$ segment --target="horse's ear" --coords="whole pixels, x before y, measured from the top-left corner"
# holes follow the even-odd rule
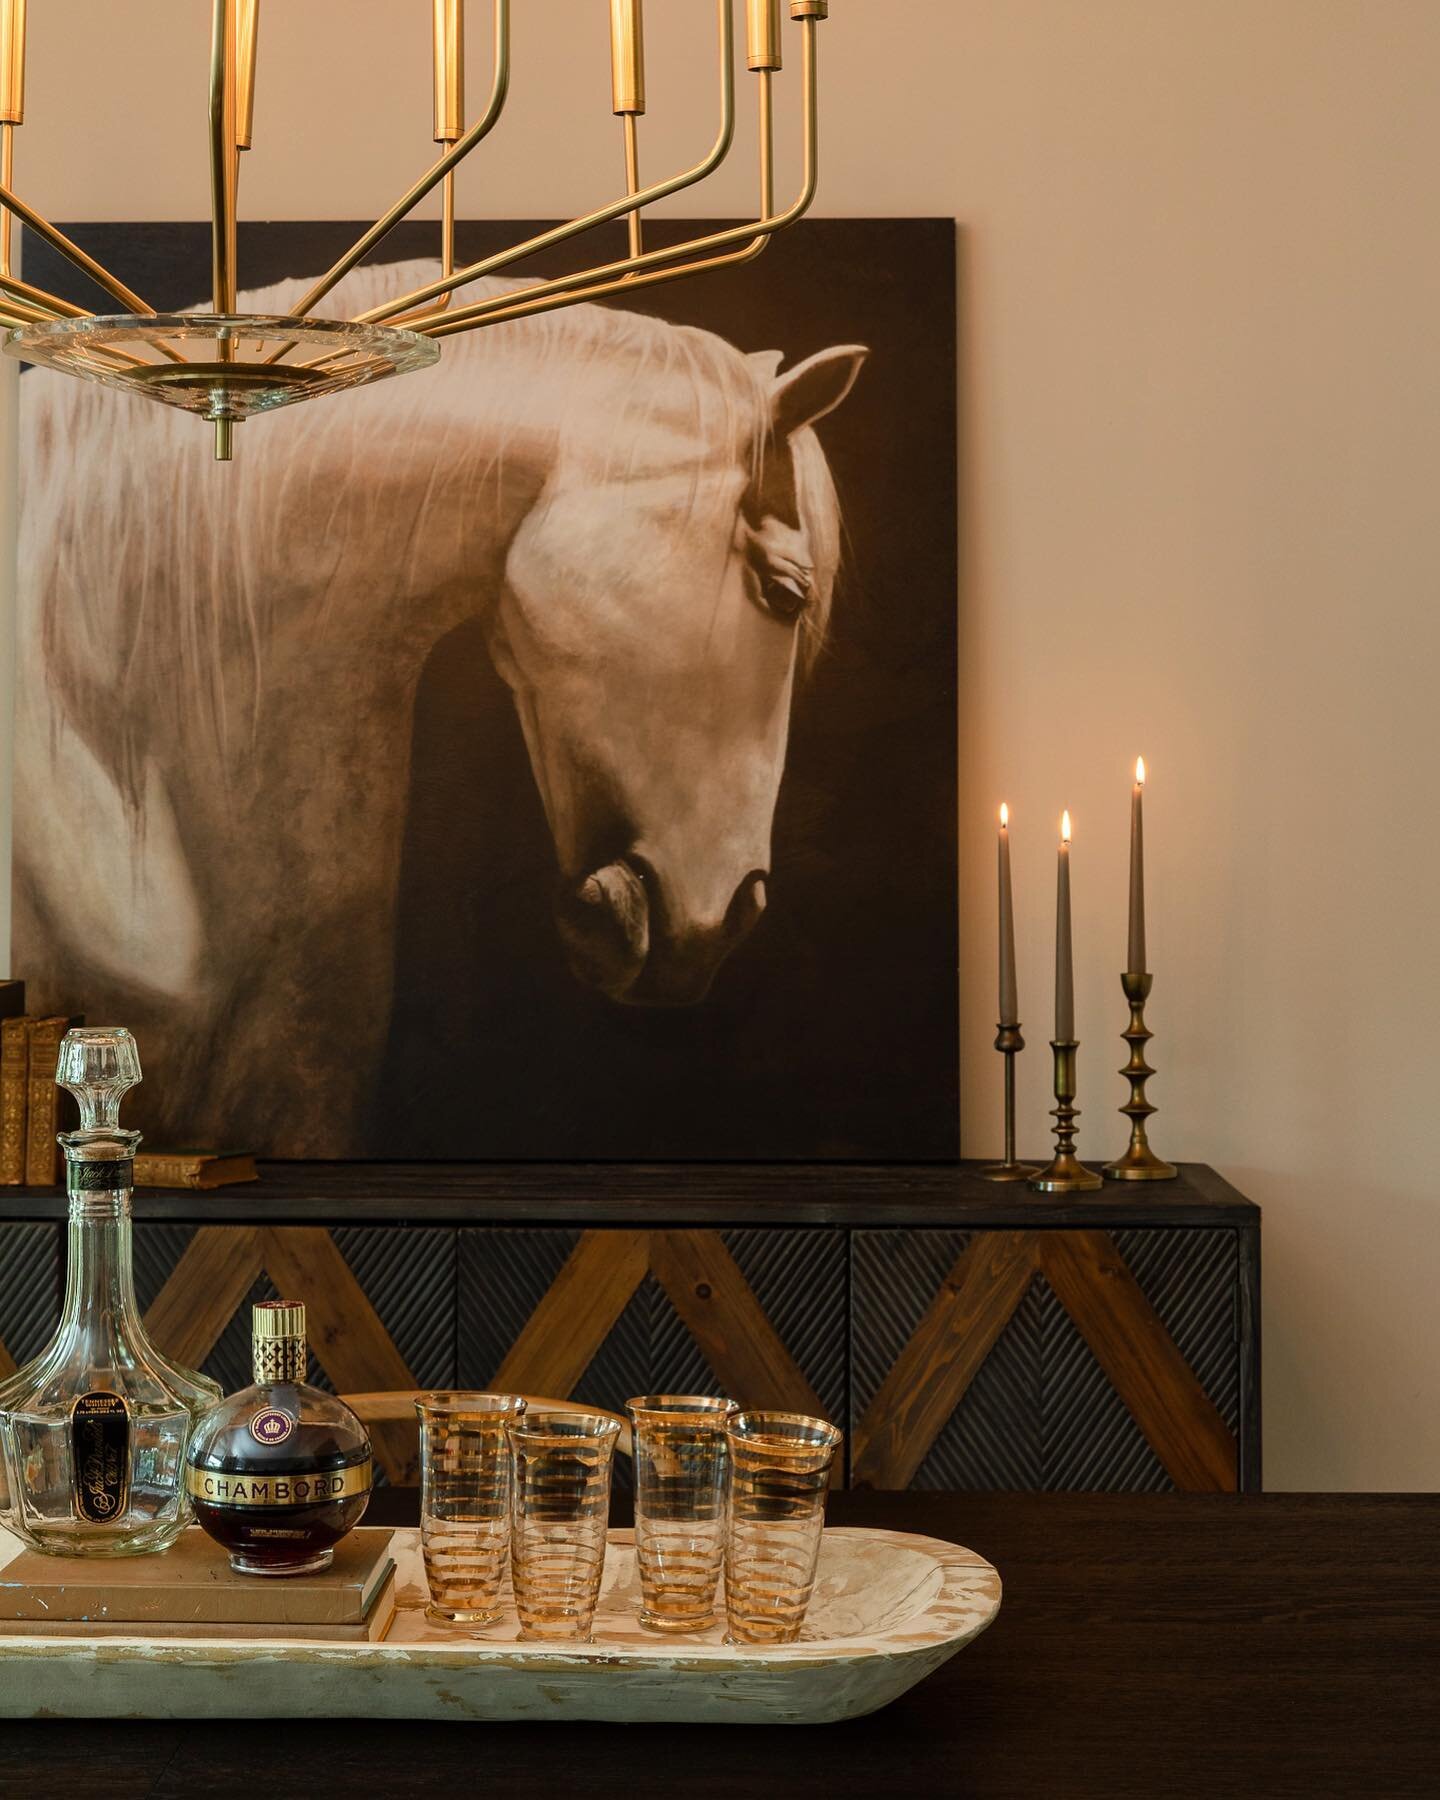
[[[841,404],[851,389],[869,353],[867,346],[845,345],[821,350],[774,380],[771,398],[772,421],[775,436],[783,438],[823,417]]]
[[[776,349],[749,353],[748,360],[762,379],[768,384],[773,382],[784,359],[784,352]]]

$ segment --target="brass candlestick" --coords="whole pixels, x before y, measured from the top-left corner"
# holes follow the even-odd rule
[[[1076,1053],[1079,1043],[1071,1041],[1052,1041],[1051,1046],[1054,1056],[1054,1091],[1057,1104],[1051,1113],[1057,1122],[1054,1128],[1056,1151],[1051,1163],[1031,1179],[1029,1185],[1033,1190],[1050,1193],[1089,1191],[1103,1187],[1102,1177],[1076,1159],[1074,1145],[1076,1133],[1074,1121],[1080,1116],[1072,1103],[1076,1095]]]
[[[1121,1181],[1154,1181],[1176,1179],[1177,1169],[1154,1154],[1148,1143],[1146,1121],[1157,1109],[1146,1100],[1145,1084],[1154,1071],[1146,1062],[1145,1047],[1152,1037],[1145,1024],[1144,1009],[1153,981],[1151,973],[1127,972],[1121,975],[1122,987],[1130,1008],[1130,1025],[1122,1036],[1130,1047],[1130,1060],[1119,1072],[1130,1082],[1132,1091],[1128,1103],[1118,1110],[1132,1121],[1129,1147],[1122,1157],[1105,1165],[1104,1174],[1107,1179]]]
[[[999,1182],[1025,1181],[1038,1172],[1035,1166],[1016,1161],[1015,1152],[1015,1057],[1025,1047],[1019,1024],[1001,1024],[997,1026],[995,1049],[1004,1055],[1005,1127],[1005,1147],[1003,1161],[983,1167],[979,1173],[983,1179]]]

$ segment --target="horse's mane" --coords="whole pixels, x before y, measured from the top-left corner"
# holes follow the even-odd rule
[[[577,305],[446,340],[439,369],[254,423],[238,434],[234,467],[214,470],[202,422],[71,379],[29,373],[22,386],[24,579],[43,585],[39,617],[49,682],[66,714],[137,805],[144,780],[144,743],[157,732],[174,732],[193,745],[196,707],[208,714],[207,735],[223,766],[228,748],[248,741],[258,725],[275,572],[315,548],[278,545],[259,526],[289,483],[313,484],[318,470],[389,457],[406,441],[433,446],[434,471],[412,516],[387,524],[387,551],[402,559],[439,516],[462,517],[520,451],[558,456],[605,429],[622,461],[663,395],[689,394],[688,439],[757,470],[774,448],[769,431],[769,364],[746,356],[713,333],[610,307]],[[824,640],[839,561],[840,525],[833,480],[815,432],[805,428],[790,437],[796,508],[809,533],[817,569],[801,647],[808,663]],[[323,316],[350,317],[434,278],[434,263],[369,265],[353,272],[317,311]],[[324,546],[374,542],[373,491],[327,475],[331,488],[313,503]],[[246,719],[229,719],[221,649],[238,629],[254,666]],[[436,405],[444,370],[482,367],[486,430],[451,405]],[[289,278],[241,297],[241,311],[286,314],[310,282]],[[602,421],[574,400],[587,371],[603,372],[616,399]],[[227,534],[225,511],[253,481],[249,530]],[[471,284],[456,303],[525,284],[494,279]],[[264,457],[252,454],[252,435],[274,434]],[[122,432],[130,454],[114,454]]]

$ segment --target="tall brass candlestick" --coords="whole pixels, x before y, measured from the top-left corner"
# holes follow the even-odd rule
[[[994,1048],[1005,1056],[1004,1095],[1005,1148],[1003,1161],[985,1166],[980,1172],[984,1179],[1000,1182],[1024,1181],[1036,1172],[1034,1166],[1019,1162],[1015,1155],[1015,1057],[1024,1047],[1018,1016],[1010,852],[1008,832],[1008,807],[1002,803],[999,813],[998,872],[999,930],[999,1020]]]
[[[1121,975],[1122,986],[1130,1008],[1130,1026],[1122,1035],[1130,1046],[1130,1059],[1119,1071],[1131,1084],[1130,1099],[1119,1111],[1131,1121],[1130,1144],[1122,1157],[1104,1165],[1106,1179],[1121,1181],[1154,1181],[1176,1179],[1177,1169],[1154,1154],[1148,1143],[1146,1121],[1157,1109],[1146,1100],[1145,1084],[1154,1071],[1146,1062],[1145,1047],[1153,1035],[1146,1027],[1144,1009],[1153,981],[1152,974],[1132,971]]]

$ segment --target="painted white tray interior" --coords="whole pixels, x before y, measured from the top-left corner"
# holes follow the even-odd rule
[[[611,1532],[593,1645],[568,1647],[518,1642],[514,1617],[480,1634],[462,1634],[427,1622],[418,1531],[398,1531],[393,1541],[399,1611],[381,1644],[187,1639],[6,1637],[0,1624],[0,1716],[282,1717],[485,1719],[551,1718],[726,1722],[826,1722],[875,1711],[921,1680],[987,1627],[999,1610],[1002,1583],[993,1567],[973,1552],[936,1539],[846,1527],[825,1532],[815,1595],[800,1643],[774,1648],[728,1648],[721,1629],[671,1638],[645,1632],[635,1618],[638,1595],[632,1532]]]

